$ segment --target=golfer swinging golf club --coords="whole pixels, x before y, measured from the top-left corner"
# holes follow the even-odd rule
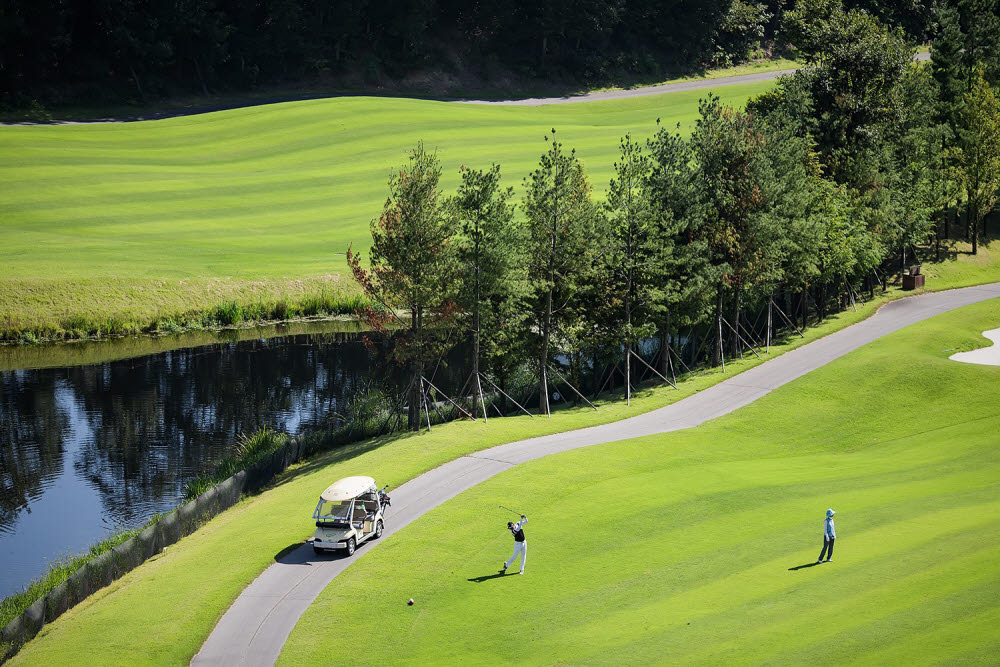
[[[521,556],[520,570],[519,574],[523,575],[526,559],[526,544],[523,526],[527,521],[525,514],[520,516],[521,520],[517,523],[509,522],[506,525],[513,535],[515,542],[513,556],[508,560],[503,563],[502,573],[506,571],[510,563],[511,565],[520,553]]]
[[[836,537],[834,522],[833,517],[836,513],[833,509],[828,509],[826,513],[826,518],[824,524],[824,543],[819,557],[816,563],[827,562],[831,562],[834,548],[834,544]],[[826,556],[825,562],[824,555]]]

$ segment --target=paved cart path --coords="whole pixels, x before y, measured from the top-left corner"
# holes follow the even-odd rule
[[[629,89],[602,91],[567,96],[510,100],[483,100],[465,99],[451,101],[475,104],[530,106],[623,99],[692,90],[704,89],[737,84],[743,84],[773,80],[781,76],[793,73],[799,68],[781,70],[707,79],[698,79]],[[930,52],[922,52],[914,55],[914,61],[930,60]]]
[[[797,68],[725,77],[693,80],[627,89],[602,91],[553,97],[498,100],[439,98],[428,97],[423,99],[456,103],[491,105],[534,106],[632,98],[690,90],[705,89],[737,84],[744,84],[771,80],[795,72]],[[338,95],[322,94],[303,94],[265,98],[250,102],[240,102],[203,105],[160,111],[150,111],[122,117],[45,121],[0,122],[0,126],[5,125],[96,124],[147,121],[208,113],[232,109],[289,102],[332,98]],[[930,60],[930,52],[915,53],[914,61]],[[357,95],[342,95],[347,98]]]
[[[704,89],[737,84],[743,84],[773,80],[781,76],[796,72],[797,68],[707,79],[700,79],[626,89],[601,91],[553,97],[519,99],[515,100],[495,100],[459,99],[450,101],[473,104],[522,106],[532,106],[623,99],[692,90]]]
[[[306,543],[267,569],[241,595],[228,610],[192,662],[196,664],[251,665],[273,665],[295,623],[321,591],[349,565],[415,519],[463,491],[518,464],[545,456],[586,446],[694,427],[751,403],[776,388],[895,330],[956,308],[1000,296],[1000,283],[920,295],[888,303],[870,318],[784,354],[671,405],[618,422],[501,445],[457,459],[417,477],[392,491],[393,504],[381,540],[363,544],[352,558],[315,555]]]
[[[773,80],[782,75],[793,73],[797,68],[707,79],[700,79],[627,89],[565,95],[554,97],[496,100],[430,97],[416,98],[442,102],[487,105],[532,106],[621,99],[700,89]],[[126,116],[68,120],[0,122],[0,125],[64,125],[122,123],[165,119],[256,106],[339,97],[355,97],[360,95],[311,94],[269,97],[250,102],[241,102],[210,104],[156,111],[149,111]],[[405,96],[385,95],[386,99],[409,98]]]

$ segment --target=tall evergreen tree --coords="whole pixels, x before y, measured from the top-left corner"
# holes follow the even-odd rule
[[[904,203],[905,213],[900,230],[900,241],[903,247],[920,245],[927,241],[933,231],[936,241],[940,236],[939,223],[944,221],[947,210],[958,201],[960,194],[960,181],[956,162],[955,133],[947,115],[938,113],[945,95],[932,63],[932,67],[914,66],[908,72],[903,83],[905,115],[898,136],[895,141],[897,188]]]
[[[980,64],[983,68],[983,75],[987,82],[994,86],[1000,83],[1000,0],[958,0],[957,4],[959,11],[962,31],[965,37],[964,46],[964,61],[967,90],[971,91],[976,82],[977,75],[976,69]]]
[[[631,374],[633,346],[639,339],[652,333],[650,311],[660,289],[658,278],[659,272],[660,247],[668,240],[659,238],[655,217],[644,187],[651,171],[650,159],[641,146],[627,134],[621,141],[619,159],[614,163],[615,176],[609,184],[605,205],[609,226],[609,233],[603,261],[602,277],[610,305],[615,313],[614,320],[618,322],[618,341],[624,345],[624,358],[626,403],[631,404]]]
[[[938,107],[935,112],[938,122],[947,123],[955,128],[960,115],[960,108],[968,88],[965,82],[964,51],[965,36],[962,32],[959,12],[955,7],[942,3],[936,10],[937,32],[931,48],[931,70],[938,87]]]
[[[655,134],[647,143],[651,161],[651,169],[644,188],[656,224],[657,252],[653,266],[658,289],[651,307],[660,336],[660,370],[665,376],[671,371],[672,363],[669,351],[674,332],[701,322],[714,303],[713,292],[718,280],[717,270],[710,262],[709,247],[701,231],[704,215],[699,199],[697,175],[692,167],[693,155],[690,143],[675,130],[660,126]]]
[[[763,264],[761,257],[773,235],[762,213],[765,205],[763,157],[764,137],[749,114],[722,105],[718,97],[711,95],[700,103],[700,115],[691,138],[694,159],[699,180],[699,199],[706,219],[700,230],[708,245],[712,263],[718,272],[716,292],[715,333],[716,341],[713,364],[722,361],[724,334],[740,320],[741,296],[755,280]],[[723,305],[726,295],[731,296],[732,320],[724,327]],[[740,349],[738,336],[733,334],[731,353]]]
[[[548,373],[553,351],[553,341],[566,321],[569,310],[578,291],[580,277],[592,268],[597,250],[600,209],[591,199],[591,186],[574,150],[566,151],[556,139],[555,130],[546,138],[551,147],[541,156],[538,167],[525,181],[524,211],[526,215],[528,238],[528,274],[529,300],[536,340],[535,348],[540,385],[539,411],[549,415]]]
[[[869,188],[879,180],[878,173],[889,167],[885,163],[885,145],[892,130],[900,121],[902,114],[900,83],[912,57],[912,50],[901,31],[885,27],[869,14],[859,10],[844,11],[840,0],[809,0],[809,4],[796,5],[796,11],[789,14],[789,22],[796,18],[806,27],[798,29],[803,50],[812,66],[793,75],[781,87],[803,88],[809,92],[809,106],[806,110],[807,129],[814,139],[822,161],[835,181],[856,187]]]
[[[462,273],[463,285],[460,303],[465,310],[471,312],[473,344],[472,363],[473,415],[477,417],[481,401],[482,387],[480,376],[482,355],[481,342],[486,341],[487,354],[505,346],[505,336],[497,330],[517,325],[509,319],[518,311],[523,289],[523,227],[514,219],[513,188],[501,188],[500,165],[494,164],[486,171],[461,167],[461,182],[456,195],[449,200],[447,208],[454,218],[458,232],[455,243],[458,264]],[[488,330],[483,336],[484,323]]]

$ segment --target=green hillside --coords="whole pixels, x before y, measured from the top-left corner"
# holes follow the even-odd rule
[[[950,350],[982,347],[981,331],[1000,325],[1000,299],[939,316],[888,336],[779,389],[752,405],[693,430],[588,448],[527,463],[494,478],[430,512],[353,565],[323,592],[290,636],[280,663],[301,664],[347,656],[362,664],[674,662],[716,664],[990,664],[1000,649],[998,598],[1000,591],[1000,460],[995,434],[1000,426],[996,406],[1000,369],[948,361]],[[499,502],[527,511],[529,555],[526,575],[491,578],[512,547]],[[833,563],[816,566],[826,507],[838,509],[836,554]],[[380,637],[359,649],[356,630],[376,620]]]
[[[163,315],[212,306],[227,300],[250,303],[322,292],[349,293],[350,283],[336,279],[347,269],[342,254],[350,244],[363,248],[369,243],[368,222],[382,210],[389,170],[405,161],[407,152],[420,138],[440,153],[446,190],[457,185],[460,165],[483,167],[499,161],[507,184],[519,186],[546,147],[542,136],[554,126],[564,144],[577,149],[601,195],[617,155],[619,137],[630,131],[643,138],[654,131],[656,119],[686,125],[694,119],[703,90],[625,100],[531,107],[488,106],[387,98],[338,98],[272,105],[157,121],[97,125],[9,126],[0,128],[0,288],[0,329],[38,327],[63,322],[72,316],[129,318],[145,323]],[[717,91],[727,103],[739,105],[772,83],[723,86]]]

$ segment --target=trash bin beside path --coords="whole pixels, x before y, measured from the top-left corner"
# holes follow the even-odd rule
[[[925,283],[925,276],[920,273],[921,265],[910,266],[908,271],[902,276],[902,286],[903,290],[912,290],[923,287]]]

